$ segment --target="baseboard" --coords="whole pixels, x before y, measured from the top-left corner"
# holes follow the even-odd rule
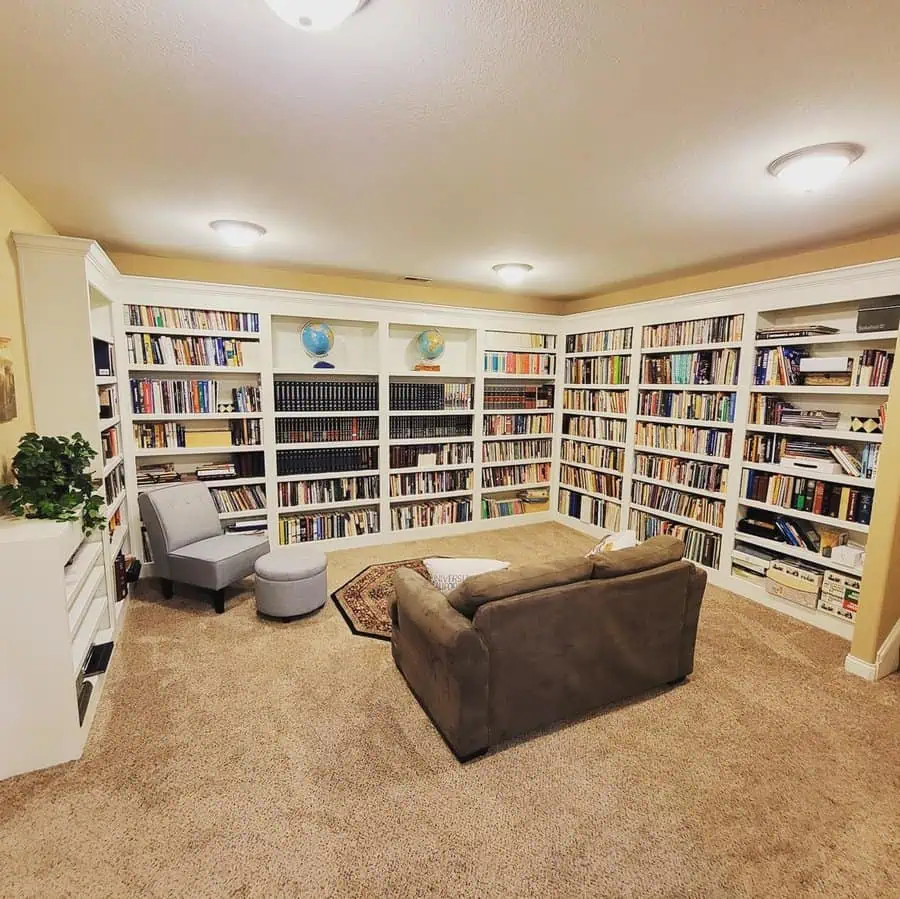
[[[845,658],[844,668],[846,672],[862,678],[873,683],[876,679],[876,672],[875,665],[864,661],[849,654]]]
[[[875,664],[875,678],[880,679],[900,670],[900,620],[898,620],[877,653]]]

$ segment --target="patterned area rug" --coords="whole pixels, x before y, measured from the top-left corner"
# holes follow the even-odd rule
[[[428,578],[428,574],[421,558],[371,565],[332,593],[332,598],[354,634],[384,640],[391,640],[391,623],[388,610],[389,601],[395,596],[392,580],[394,571],[405,566]]]

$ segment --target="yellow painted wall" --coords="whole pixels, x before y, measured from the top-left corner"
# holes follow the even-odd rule
[[[786,255],[703,271],[647,280],[637,284],[608,289],[592,296],[566,302],[564,313],[574,313],[666,298],[843,267],[880,261],[900,257],[900,232],[892,234]]]
[[[565,301],[501,292],[432,284],[416,284],[367,278],[355,275],[320,273],[288,268],[272,268],[250,264],[174,257],[162,257],[122,252],[112,252],[108,254],[122,274],[302,291],[386,300],[509,311],[551,314],[562,314],[566,308]]]
[[[14,454],[19,438],[33,427],[33,422],[15,251],[10,232],[17,231],[46,234],[57,233],[50,225],[4,177],[0,174],[0,234],[4,242],[0,250],[0,337],[12,338],[7,351],[13,362],[16,388],[18,417],[7,423],[0,423],[0,480],[5,480],[10,459]]]

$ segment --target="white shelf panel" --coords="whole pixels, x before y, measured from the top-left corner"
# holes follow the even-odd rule
[[[868,525],[836,518],[806,512],[748,499],[741,497],[738,501],[741,505],[753,508],[765,510],[789,518],[797,518],[825,525],[840,530],[849,530],[861,533],[868,533],[869,529]]]
[[[108,507],[107,506],[106,515],[107,521],[113,517],[125,501],[127,495],[127,491],[123,489]]]
[[[318,411],[282,412],[274,412],[275,419],[296,418],[333,418],[376,417],[380,414],[378,410],[359,411],[347,410],[322,410]]]
[[[121,420],[121,415],[117,415],[108,419],[99,419],[100,428],[102,433],[109,430],[119,424]]]
[[[330,369],[302,369],[278,368],[273,371],[273,377],[315,376],[332,377],[354,377],[377,378],[379,373],[376,371],[359,369],[360,370],[344,369],[346,370]]]
[[[191,365],[145,364],[134,364],[129,366],[129,372],[136,373],[169,372],[203,374],[238,375],[243,374],[258,375],[262,372],[258,369],[241,366]]]
[[[381,500],[377,499],[361,499],[346,501],[318,503],[304,505],[282,506],[278,509],[279,514],[293,514],[326,510],[332,510],[345,509],[363,506],[378,506]]]
[[[114,457],[104,464],[102,472],[104,479],[110,475],[123,461],[123,457],[119,455]]]
[[[439,465],[420,467],[394,468],[390,469],[390,474],[419,473],[474,469],[475,465],[474,461],[469,463],[457,463],[446,465]]]
[[[807,549],[743,533],[735,530],[735,541],[746,543],[763,548],[827,568],[859,577],[862,577],[862,569],[837,563],[828,558]]]
[[[545,408],[511,409],[508,408],[492,409],[486,408],[482,409],[483,414],[488,415],[519,415],[542,414],[554,414],[554,408],[549,407]]]
[[[534,464],[543,463],[548,464],[552,462],[552,458],[526,458],[522,459],[499,461],[486,461],[482,462],[482,467],[485,468],[499,467],[511,465]]]
[[[826,386],[784,385],[777,386],[769,385],[759,386],[755,385],[750,387],[750,391],[754,393],[781,394],[819,394],[823,395],[852,396],[862,395],[867,396],[888,396],[890,391],[890,387],[856,387],[852,386],[836,387]]]
[[[86,580],[83,587],[78,593],[68,611],[69,632],[74,639],[83,620],[94,600],[98,589],[105,580],[105,568],[101,565],[97,565],[89,572],[89,576]]]
[[[653,507],[637,504],[632,502],[630,508],[648,513],[657,517],[694,527],[718,534],[724,533],[723,527],[713,525],[681,515],[660,510]]]
[[[160,335],[184,337],[205,337],[254,341],[258,342],[260,338],[260,332],[216,330],[182,328],[150,327],[127,325],[124,331],[128,334],[139,334]]]
[[[714,384],[706,385],[670,383],[652,384],[643,383],[638,385],[640,390],[657,390],[676,391],[727,392],[735,392],[739,389],[736,385]]]
[[[256,509],[232,511],[218,513],[220,520],[234,520],[248,518],[258,517],[262,518],[266,516],[266,507],[260,509]]]
[[[552,432],[550,433],[522,434],[518,435],[483,435],[483,442],[489,442],[509,440],[545,439],[554,437]]]
[[[543,488],[551,486],[549,482],[533,482],[504,486],[482,487],[481,493],[509,492]]]
[[[96,632],[99,621],[107,602],[106,594],[100,594],[94,598],[74,637],[71,648],[71,653],[74,671],[79,671]]]
[[[425,501],[436,500],[466,496],[470,496],[474,493],[474,489],[451,491],[430,494],[426,493],[395,496],[391,496],[389,500],[391,504],[406,503],[414,503],[420,501]]]
[[[883,442],[883,434],[867,434],[863,432],[855,432],[846,430],[828,429],[820,429],[801,427],[787,427],[780,425],[774,425],[754,424],[750,423],[746,427],[748,431],[796,436],[823,438],[833,442],[839,442],[844,440],[878,443]]]
[[[599,384],[577,383],[566,383],[562,386],[566,389],[584,389],[595,390],[618,391],[627,391],[631,388],[626,384]]]
[[[562,434],[560,439],[568,440],[597,445],[610,446],[620,448],[624,448],[627,444],[623,441],[605,440],[603,439],[577,436],[568,434]]]
[[[565,353],[565,358],[596,358],[616,356],[631,356],[632,349],[620,349],[617,350]]]
[[[390,445],[431,445],[457,443],[469,443],[474,442],[474,437],[470,435],[466,436],[450,437],[430,437],[408,438],[389,438]]]
[[[144,448],[135,450],[135,457],[170,456],[213,455],[252,452],[261,452],[265,449],[261,444],[252,446],[239,446],[192,448],[181,447],[167,448]]]
[[[100,541],[89,542],[84,541],[73,557],[70,565],[66,567],[65,574],[66,604],[69,608],[91,571],[94,567],[102,553],[102,545]]]
[[[121,550],[129,531],[129,525],[124,521],[116,530],[113,536],[111,544],[111,550],[113,558],[115,558]]]
[[[221,487],[230,487],[256,485],[264,485],[267,480],[263,477],[255,477],[253,478],[234,478],[230,479],[226,478],[220,479],[204,480],[197,478],[189,478],[175,481],[142,485],[137,486],[138,493],[145,492],[156,488],[173,484],[204,483],[210,488]]]
[[[276,478],[278,483],[289,482],[319,480],[324,480],[336,478],[376,476],[380,474],[378,469],[372,470],[346,471],[326,473],[281,475]]]
[[[782,475],[818,480],[826,482],[857,487],[874,488],[874,480],[842,474],[825,474],[807,469],[787,467],[775,464],[744,462],[742,464],[744,468]]]
[[[691,427],[700,427],[718,429],[734,429],[734,423],[692,419],[672,418],[667,418],[656,416],[637,415],[634,420],[638,421],[668,425],[681,425]]]
[[[458,409],[456,410],[392,410],[388,413],[390,417],[405,417],[416,416],[437,417],[455,415],[473,415],[477,413],[472,409]]]
[[[563,459],[559,460],[561,465],[584,469],[596,472],[608,474],[620,477],[624,476],[623,472],[611,468],[594,466],[585,463],[573,462]]]
[[[730,463],[730,457],[718,457],[705,454],[697,453],[639,445],[635,445],[634,451],[659,455],[663,455],[680,458],[726,465]]]
[[[676,490],[706,497],[724,502],[726,499],[726,494],[687,486],[676,482],[664,481],[636,474],[632,475],[633,480],[670,488]]]
[[[485,380],[520,380],[543,381],[552,381],[556,379],[556,374],[528,374],[506,373],[491,373],[485,372],[484,375]]]
[[[250,413],[238,412],[240,413],[136,413],[132,415],[132,420],[137,422],[146,421],[207,421],[261,419],[265,416],[262,412]]]
[[[423,371],[406,371],[404,372],[390,372],[389,377],[395,379],[430,379],[450,381],[466,381],[475,379],[475,374],[467,372]]]
[[[97,386],[102,386],[117,385],[117,376],[98,376],[94,379]]]
[[[641,347],[641,355],[658,355],[674,353],[679,353],[740,348],[742,345],[742,341],[728,341],[726,342],[721,342],[690,344],[685,344],[676,346],[658,347]]]
[[[584,489],[560,482],[559,488],[590,497],[611,502],[621,506],[623,499],[607,495],[593,492]]]
[[[501,347],[485,347],[483,351],[485,352],[527,355],[542,355],[553,356],[557,355],[557,350],[553,349],[537,348],[520,348],[512,349]]]
[[[331,441],[300,443],[276,443],[276,449],[280,451],[289,450],[323,449],[330,448],[367,447],[372,447],[379,446],[380,441],[376,440],[362,440],[354,441]]]
[[[755,346],[760,348],[767,347],[812,345],[819,344],[835,344],[881,342],[894,343],[900,335],[900,331],[893,330],[887,331],[862,333],[854,332],[847,332],[830,335],[825,335],[791,338],[784,338],[761,340],[755,341]]]

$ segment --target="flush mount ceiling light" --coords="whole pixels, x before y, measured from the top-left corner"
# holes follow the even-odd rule
[[[525,263],[506,263],[493,266],[493,270],[504,284],[508,286],[516,286],[522,284],[528,276],[533,270],[533,266]]]
[[[770,163],[767,169],[769,173],[793,190],[801,192],[809,192],[825,188],[834,181],[853,163],[863,155],[864,149],[859,143],[839,142],[811,146],[796,150],[782,156]]]
[[[233,220],[217,220],[210,222],[209,226],[217,233],[224,243],[232,247],[244,248],[253,245],[267,233],[265,228],[252,222]]]
[[[294,27],[310,31],[324,31],[336,28],[366,4],[367,0],[265,0],[270,8],[283,20]]]

